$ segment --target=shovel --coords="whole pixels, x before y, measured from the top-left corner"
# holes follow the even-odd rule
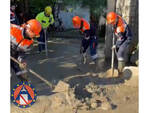
[[[111,64],[112,76],[113,78],[114,72],[114,61],[115,49],[112,48],[112,54]],[[113,33],[113,38],[112,43],[112,47],[115,45],[115,38],[114,33],[114,29],[112,27]]]
[[[35,76],[41,80],[45,83],[52,89],[54,88],[54,85],[40,75],[35,72],[31,69],[27,69],[31,74]],[[21,64],[19,61],[12,57],[10,57],[11,59],[12,60],[18,64]]]
[[[47,42],[47,36],[46,35],[47,29],[44,29],[44,32],[45,36],[44,34],[45,38],[45,51],[46,57],[48,57],[48,53]]]

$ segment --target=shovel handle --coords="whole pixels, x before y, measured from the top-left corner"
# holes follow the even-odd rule
[[[51,88],[53,89],[54,88],[53,84],[52,84],[41,76],[42,75],[37,74],[37,73],[30,69],[27,70],[31,73],[31,74],[35,76],[44,82]],[[10,57],[13,61],[20,65],[21,63],[19,61],[12,57]]]
[[[114,57],[115,51],[116,50],[112,49],[112,55],[111,64],[112,74],[112,78],[114,74]],[[112,46],[116,45],[115,44],[115,41],[114,30],[112,28],[113,35]]]
[[[48,57],[48,53],[47,42],[47,34],[46,36],[47,29],[44,30],[45,42],[45,51],[46,57]]]

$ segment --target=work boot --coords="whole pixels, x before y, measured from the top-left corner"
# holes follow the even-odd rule
[[[125,62],[123,61],[118,61],[118,77],[123,77],[123,69],[125,66]]]
[[[81,62],[84,64],[86,64],[87,60],[86,55],[86,53],[83,53],[82,55]]]

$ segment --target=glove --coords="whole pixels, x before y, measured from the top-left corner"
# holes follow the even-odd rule
[[[82,54],[84,49],[81,45],[80,50],[80,54]]]
[[[113,45],[112,48],[114,51],[116,49],[116,45]]]
[[[44,34],[47,30],[47,28],[43,28]]]
[[[22,62],[24,63],[20,63],[19,66],[21,69],[26,69],[26,65],[27,66],[26,62]]]
[[[83,37],[87,40],[91,39],[90,38],[89,35],[88,37]]]

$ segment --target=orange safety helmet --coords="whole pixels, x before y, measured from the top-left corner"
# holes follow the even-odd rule
[[[80,28],[81,24],[81,18],[79,16],[75,16],[72,18],[73,26],[76,28]]]
[[[27,20],[26,27],[29,28],[30,32],[29,33],[33,34],[34,32],[35,37],[39,37],[40,36],[39,32],[40,33],[42,29],[41,23],[40,25],[40,21],[39,23],[36,19],[32,19],[28,21]]]
[[[118,15],[114,12],[109,12],[107,15],[107,23],[110,24],[115,24],[117,16]]]

